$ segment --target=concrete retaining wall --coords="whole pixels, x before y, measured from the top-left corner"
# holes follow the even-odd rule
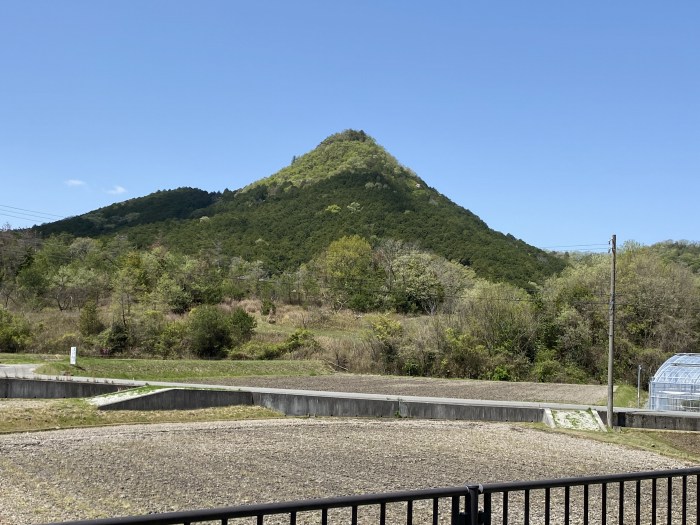
[[[253,404],[277,410],[287,415],[294,416],[327,416],[350,417],[396,417],[399,413],[399,401],[388,399],[341,397],[314,395],[306,395],[270,392],[254,392],[253,397]]]
[[[393,398],[382,399],[363,397],[335,397],[327,395],[299,395],[283,393],[253,393],[253,404],[264,406],[294,416],[380,417],[384,418],[399,417],[422,419],[472,420],[489,421],[536,422],[543,422],[544,409],[527,407],[488,405],[472,405],[460,403],[416,401]]]
[[[108,410],[159,410],[190,409],[236,405],[255,405],[267,407],[291,416],[376,417],[384,418],[403,417],[421,419],[437,419],[522,422],[543,422],[545,415],[545,407],[529,405],[520,406],[514,403],[480,402],[467,403],[458,399],[453,403],[443,399],[435,400],[387,396],[281,391],[264,391],[260,389],[240,390],[198,390],[173,388],[118,401],[99,407]],[[0,398],[54,398],[87,397],[118,391],[129,387],[124,385],[70,381],[0,378]],[[616,409],[614,424],[620,427],[693,431],[700,431],[700,413],[654,412],[632,409]],[[606,410],[598,408],[601,418],[606,421]]]
[[[443,402],[424,402],[402,401],[400,405],[400,416],[410,418],[425,419],[469,420],[511,422],[544,422],[544,408],[491,405],[477,405],[455,404]]]
[[[173,388],[154,392],[135,397],[122,400],[117,400],[100,406],[100,410],[187,410],[237,405],[253,405],[253,395],[249,392],[242,392],[222,390],[202,390],[180,389]]]
[[[126,387],[117,385],[102,383],[88,383],[64,380],[59,381],[51,380],[20,379],[14,378],[0,378],[0,398],[43,398],[47,399],[56,398],[77,398],[90,397],[107,393],[116,392]]]
[[[700,431],[700,413],[672,412],[624,411],[616,413],[617,426],[635,428],[667,430],[692,431]]]

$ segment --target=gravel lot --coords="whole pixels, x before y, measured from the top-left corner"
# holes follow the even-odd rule
[[[317,497],[459,485],[464,483],[521,480],[684,467],[681,462],[646,452],[506,423],[354,419],[282,419],[276,420],[133,426],[0,435],[0,524],[7,525],[149,513]]]
[[[553,402],[590,405],[606,405],[607,385],[584,385],[512,382],[478,381],[368,375],[334,374],[323,376],[282,377],[238,377],[227,379],[217,378],[209,383],[219,385],[298,389],[414,396],[493,400],[546,402]],[[207,381],[196,380],[201,383]]]

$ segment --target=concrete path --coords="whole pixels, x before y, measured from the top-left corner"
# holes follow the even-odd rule
[[[33,371],[39,366],[35,364],[0,364],[0,377],[29,378],[39,377]]]
[[[180,383],[176,382],[142,381],[70,376],[46,376],[34,374],[35,365],[4,365],[0,370],[0,381],[3,377],[27,379],[56,380],[84,384],[102,384],[132,387],[150,385],[182,389],[196,388],[250,394],[251,403],[277,410],[287,415],[300,416],[333,416],[404,417],[423,419],[467,419],[487,421],[545,421],[545,409],[586,411],[592,409],[605,419],[606,407],[591,405],[538,402],[473,399],[359,393],[227,385]],[[700,414],[677,412],[653,412],[643,409],[615,408],[614,424],[627,427],[700,431]]]
[[[589,405],[557,403],[471,399],[375,394],[306,390],[301,389],[267,388],[258,387],[187,383],[115,379],[78,376],[54,376],[37,374],[33,372],[39,365],[23,364],[14,365],[0,365],[0,376],[30,379],[43,379],[112,384],[133,387],[149,385],[179,388],[189,388],[216,389],[241,392],[325,398],[389,401],[399,401],[415,403],[426,403],[466,406],[528,408],[541,409],[549,408],[557,410],[585,410],[592,408],[605,411],[605,407]]]

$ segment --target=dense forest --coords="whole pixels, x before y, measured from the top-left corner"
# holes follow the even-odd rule
[[[95,239],[61,234],[42,239],[32,231],[5,230],[0,231],[0,352],[64,353],[73,344],[92,354],[172,357],[235,358],[321,357],[349,370],[430,376],[543,381],[604,382],[606,370],[610,260],[609,254],[560,254],[563,270],[526,287],[480,277],[474,269],[409,242],[352,234],[329,241],[316,255],[296,267],[283,270],[253,257],[232,256],[210,248],[193,254],[176,252],[156,243],[144,249],[123,235]],[[670,242],[649,246],[626,243],[617,253],[617,286],[616,378],[634,382],[638,364],[649,374],[672,353],[697,351],[700,328],[700,245],[686,242]]]

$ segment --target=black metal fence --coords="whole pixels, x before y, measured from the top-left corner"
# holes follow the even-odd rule
[[[225,525],[242,524],[348,524],[431,524],[435,525],[548,524],[660,524],[700,524],[699,502],[700,498],[700,467],[684,469],[523,482],[498,483],[368,495],[255,505],[129,517],[67,522],[61,525],[181,525],[212,523]]]

